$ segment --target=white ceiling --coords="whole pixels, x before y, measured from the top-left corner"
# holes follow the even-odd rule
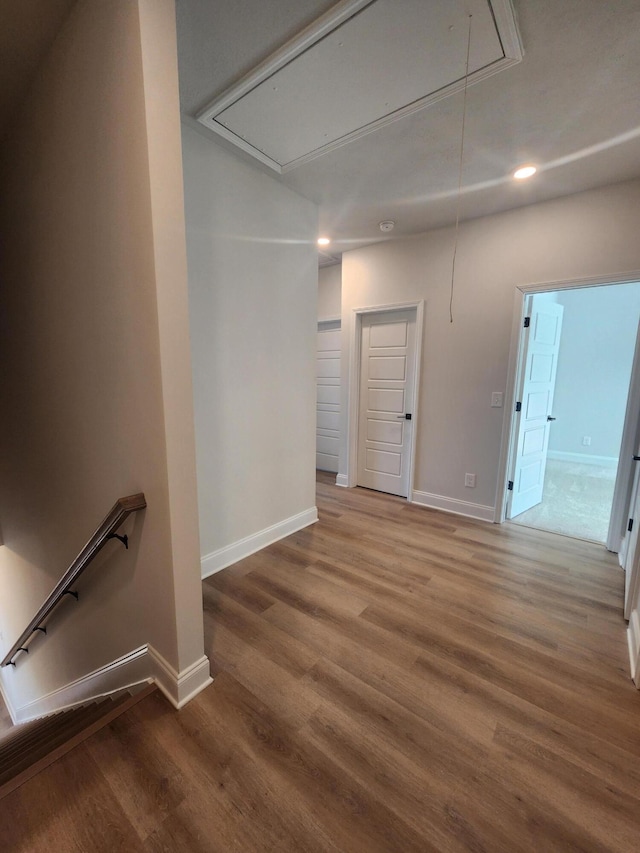
[[[512,0],[524,50],[523,62],[473,85],[468,90],[461,217],[469,218],[640,176],[640,0]],[[321,231],[332,237],[331,254],[383,238],[377,226],[380,220],[395,219],[394,237],[408,235],[455,221],[463,95],[459,92],[275,178],[320,205]],[[177,0],[181,104],[185,120],[193,122],[200,111],[335,4],[328,0]],[[515,166],[527,161],[537,163],[541,172],[528,182],[515,184],[509,177]],[[409,35],[399,24],[389,29],[389,47],[403,45]],[[449,0],[461,15],[468,9],[463,0]],[[227,144],[210,134],[213,144]],[[421,0],[427,13],[431,0]]]

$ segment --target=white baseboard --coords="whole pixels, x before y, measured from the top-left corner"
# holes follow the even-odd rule
[[[3,673],[4,672],[0,671],[0,696],[1,696],[5,706],[9,712],[11,718],[13,723],[16,724],[16,711],[14,706],[9,696],[6,692],[4,688],[3,681]]]
[[[495,514],[495,507],[454,499],[444,496],[438,495],[416,490],[412,491],[412,502],[419,505],[451,513],[489,522],[493,522]]]
[[[177,672],[153,647],[148,646],[149,654],[152,665],[152,676],[161,691],[176,709],[180,709],[200,692],[213,682],[210,673],[209,662],[206,656],[204,656],[181,672]]]
[[[140,683],[154,681],[175,708],[179,708],[212,682],[209,671],[209,662],[205,656],[178,674],[152,646],[144,645],[81,678],[17,708],[9,700],[4,690],[3,695],[14,724],[24,723],[93,701],[122,690],[126,690]]]
[[[627,634],[630,659],[630,666],[631,676],[636,686],[640,689],[640,619],[637,609],[631,612]]]
[[[297,531],[318,521],[317,507],[315,506],[282,521],[209,554],[202,558],[201,563],[202,579],[206,578],[273,543]]]
[[[17,708],[8,706],[14,723],[23,723],[98,699],[119,690],[150,680],[150,676],[147,646],[143,646],[85,676]]]
[[[558,451],[548,451],[547,458],[553,460],[573,463],[588,464],[606,467],[617,468],[619,459],[617,457],[601,456],[572,452]]]
[[[347,488],[348,486],[348,478],[346,474],[338,474],[336,478],[336,486]]]

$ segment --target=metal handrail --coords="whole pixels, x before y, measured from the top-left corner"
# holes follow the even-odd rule
[[[46,628],[43,624],[65,595],[72,595],[77,599],[77,593],[70,590],[80,576],[109,539],[117,538],[128,548],[128,536],[119,536],[115,532],[128,516],[132,513],[145,508],[147,504],[143,492],[119,499],[64,574],[60,580],[1,662],[0,666],[15,665],[14,658],[19,651],[28,651],[25,644],[37,630],[46,634]]]

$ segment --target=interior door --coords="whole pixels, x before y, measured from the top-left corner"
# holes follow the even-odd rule
[[[522,377],[520,391],[517,397],[520,409],[516,413],[516,441],[511,480],[511,497],[506,517],[512,518],[541,502],[542,498],[550,430],[553,421],[552,410],[562,325],[563,306],[534,296],[531,300],[528,326],[525,330]]]
[[[637,592],[638,584],[640,578],[640,554],[638,550],[638,536],[640,529],[640,448],[634,457],[637,461],[630,503],[630,511],[631,531],[628,531],[623,542],[624,554],[625,587],[624,618],[629,620]]]
[[[318,322],[316,374],[317,380],[316,433],[316,469],[338,473],[340,433],[340,379],[341,335],[340,320]]]
[[[400,496],[408,497],[413,421],[416,310],[410,309],[363,315],[361,336],[361,366],[358,432],[358,485]]]

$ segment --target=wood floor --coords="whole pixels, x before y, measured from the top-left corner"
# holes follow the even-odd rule
[[[14,853],[133,851],[344,853],[424,853],[450,851],[599,853],[640,850],[640,695],[630,681],[622,604],[623,578],[615,559],[598,546],[511,525],[496,526],[430,511],[372,491],[338,489],[320,474],[318,502],[320,522],[208,579],[203,585],[207,650],[216,676],[214,684],[177,714],[157,695],[148,698],[0,803],[0,850]]]

